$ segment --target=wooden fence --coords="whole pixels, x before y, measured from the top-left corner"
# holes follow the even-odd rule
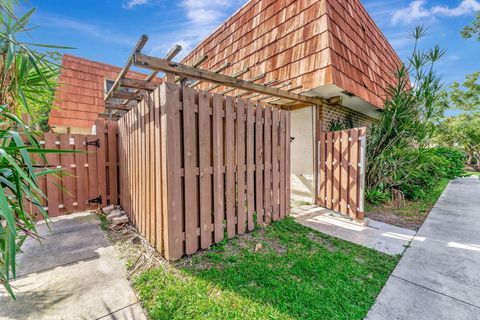
[[[119,139],[121,204],[140,231],[159,252],[163,252],[167,259],[174,260],[223,240],[225,233],[228,238],[253,230],[256,224],[268,224],[289,215],[290,191],[290,112],[263,105],[179,86],[166,82],[119,120]]]
[[[96,135],[45,133],[40,142],[46,149],[67,150],[79,150],[79,153],[46,154],[47,164],[43,163],[39,157],[35,157],[38,170],[45,168],[53,168],[62,169],[60,174],[55,175],[39,176],[40,187],[48,199],[44,205],[48,212],[50,217],[93,209],[111,204],[118,204],[118,183],[117,122],[107,122],[103,120],[96,120]]]
[[[318,142],[319,162],[318,160],[319,186],[317,200],[319,205],[338,212],[348,215],[353,218],[361,220],[364,216],[364,183],[366,128],[355,128],[347,130],[331,132],[324,132],[320,133]]]

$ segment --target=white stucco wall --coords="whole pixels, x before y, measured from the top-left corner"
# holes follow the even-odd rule
[[[291,111],[291,135],[294,139],[291,143],[291,196],[292,200],[306,201],[312,203],[314,200],[314,169],[313,165],[314,159],[314,134],[315,130],[314,126],[315,112],[314,107],[309,107]]]

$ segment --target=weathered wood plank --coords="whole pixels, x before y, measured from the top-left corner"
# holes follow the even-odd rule
[[[212,184],[212,178],[210,170],[211,164],[211,137],[210,133],[211,129],[211,121],[210,116],[211,104],[211,95],[206,92],[200,91],[198,96],[199,140],[199,159],[200,181],[200,229],[201,227],[200,236],[201,248],[204,249],[208,248],[212,242],[212,232],[211,228],[212,220],[212,196],[211,192]]]
[[[197,167],[197,150],[196,145],[197,137],[197,132],[195,124],[195,93],[193,89],[188,87],[183,87],[183,121],[184,143],[184,168],[185,172],[184,176],[185,198],[185,228],[186,254],[192,254],[198,250],[198,237],[197,232],[199,224],[198,217],[199,213],[198,208],[198,193],[196,169]]]
[[[246,230],[246,222],[247,224],[246,212],[245,177],[246,179],[245,150],[246,142],[245,144],[246,125],[245,127],[246,119],[246,103],[242,100],[238,100],[236,110],[237,117],[236,121],[237,125],[236,135],[237,159],[236,157],[237,165],[237,230],[238,234],[243,234]]]
[[[263,120],[264,116],[263,112],[263,108],[261,104],[257,103],[255,107],[255,173],[255,194],[256,204],[257,224],[264,224],[264,205],[263,196],[264,192],[263,187],[263,169],[264,165],[263,144],[264,133],[263,132]]]
[[[214,212],[214,242],[218,243],[222,241],[224,237],[224,226],[224,184],[223,161],[224,157],[223,150],[223,135],[224,129],[223,124],[224,102],[224,96],[217,94],[213,94],[213,171],[213,182]]]
[[[267,105],[264,110],[264,160],[264,187],[265,217],[264,219],[265,223],[270,224],[272,220],[272,205],[271,201],[272,193],[272,185],[271,181],[272,171],[272,107],[269,105]]]
[[[348,213],[347,204],[348,206],[348,187],[349,161],[348,163],[349,157],[349,142],[348,140],[349,136],[347,130],[343,130],[341,133],[341,156],[340,160],[341,164],[341,172],[340,195],[340,213],[347,215]]]
[[[350,217],[355,218],[358,211],[358,205],[357,201],[358,193],[358,135],[358,129],[351,129],[349,132],[350,136],[349,151],[350,160],[349,158],[350,165],[349,170],[349,204],[348,213]]]
[[[254,228],[254,214],[255,210],[254,181],[255,168],[254,161],[254,133],[255,127],[254,106],[252,102],[248,101],[246,113],[247,113],[246,149],[247,171],[246,169],[247,179],[247,227],[248,231],[252,231]]]
[[[234,121],[235,116],[234,109],[234,99],[227,96],[225,102],[225,150],[226,172],[225,177],[226,211],[226,226],[228,238],[233,238],[235,235],[235,228],[236,224],[235,217],[235,125]]]
[[[333,169],[332,167],[333,175],[333,179],[332,210],[339,212],[340,210],[340,195],[341,191],[340,188],[341,172],[340,168],[341,154],[340,131],[335,131],[333,134]]]
[[[280,218],[283,219],[286,215],[286,183],[285,179],[286,175],[286,115],[287,111],[280,110],[280,187],[279,191],[280,195]]]
[[[75,174],[76,178],[77,200],[76,198],[77,206],[76,211],[85,211],[88,207],[87,203],[88,197],[88,170],[87,153],[87,149],[85,144],[86,140],[86,135],[75,134],[77,135],[73,135],[75,146],[75,150],[81,153],[75,153]]]
[[[273,108],[272,113],[272,220],[276,221],[280,218],[279,189],[280,184],[279,183],[280,176],[279,175],[279,156],[280,158],[279,149],[279,135],[280,117],[279,110]]]
[[[62,198],[58,186],[60,182],[54,175],[48,175],[46,185],[46,190],[48,213],[50,217],[55,217],[60,215],[59,206]],[[53,133],[45,133],[45,149],[58,149],[58,145],[56,143],[57,139],[57,135]],[[60,165],[60,158],[58,154],[51,153],[46,155],[48,166],[55,168]]]

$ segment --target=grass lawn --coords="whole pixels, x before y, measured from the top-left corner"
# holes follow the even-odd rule
[[[470,175],[480,176],[480,172],[468,172],[469,176]]]
[[[155,268],[142,273],[133,279],[134,286],[145,308],[152,319],[342,319],[363,319],[400,258],[388,256],[366,248],[327,236],[298,224],[290,217],[266,227],[214,246],[208,250],[177,262]]]
[[[398,226],[415,230],[418,230],[428,215],[432,208],[447,186],[449,182],[449,179],[444,179],[429,193],[426,199],[415,201],[406,200],[404,204],[400,207],[397,207],[391,203],[381,204],[375,206],[367,203],[366,206],[366,217],[379,221],[381,221]]]

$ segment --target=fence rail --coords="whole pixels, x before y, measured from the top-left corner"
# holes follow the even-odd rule
[[[289,215],[290,121],[289,112],[258,103],[254,103],[166,83],[161,86],[119,120],[119,140],[121,203],[141,232],[167,259],[174,260],[223,240],[225,235],[229,238],[253,230],[256,224],[268,224]]]
[[[356,219],[363,219],[364,215],[364,182],[366,127],[332,132],[324,132],[319,134],[318,148],[319,156],[318,169],[319,177],[318,204],[329,209],[342,213]]]

